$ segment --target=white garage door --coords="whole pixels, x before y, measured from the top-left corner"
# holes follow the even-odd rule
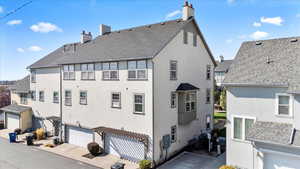
[[[94,138],[94,135],[92,131],[90,130],[77,127],[73,127],[69,126],[67,128],[67,137],[68,143],[82,147],[86,148],[88,143],[93,142]]]
[[[14,130],[18,128],[20,128],[20,124],[19,115],[12,114],[10,113],[5,114],[7,115],[7,122],[6,126],[7,124],[7,129]]]
[[[267,153],[265,153],[264,162],[264,169],[299,169],[300,167],[300,158],[298,157],[283,155]]]
[[[112,154],[131,161],[137,162],[144,159],[144,144],[138,141],[127,137],[109,134],[106,134],[105,139],[105,149],[106,153]]]

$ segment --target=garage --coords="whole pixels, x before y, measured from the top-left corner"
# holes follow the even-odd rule
[[[18,128],[20,128],[20,115],[15,114],[11,113],[6,113],[6,125],[7,129],[14,130]]]
[[[67,126],[66,129],[66,139],[69,144],[71,144],[86,148],[89,143],[94,141],[94,134],[92,130],[78,127],[71,126]]]
[[[264,169],[299,169],[300,163],[300,157],[289,155],[281,154],[269,153],[265,153],[264,156]]]
[[[137,162],[144,159],[145,154],[145,150],[144,145],[143,143],[129,137],[118,135],[110,134],[106,134],[105,137],[105,152],[111,154],[115,155],[121,158],[129,160],[135,162]]]

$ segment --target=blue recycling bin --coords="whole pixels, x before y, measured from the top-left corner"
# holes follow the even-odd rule
[[[9,133],[9,137],[10,143],[16,142],[16,133]]]

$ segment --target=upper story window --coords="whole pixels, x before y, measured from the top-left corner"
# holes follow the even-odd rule
[[[189,32],[185,31],[183,33],[183,42],[184,44],[188,44],[188,33]]]
[[[75,65],[64,65],[63,68],[63,79],[66,80],[75,80]]]
[[[112,101],[111,99],[112,104],[111,102],[112,105],[112,108],[121,108],[121,93],[112,93],[111,97]]]
[[[31,81],[32,83],[36,83],[36,72],[37,71],[33,70],[31,72]]]
[[[20,103],[26,105],[28,104],[28,100],[26,99],[28,99],[28,95],[25,93],[21,93],[20,96]]]
[[[142,79],[147,79],[147,61],[145,60],[142,60],[138,61],[128,61],[128,79],[132,80],[139,79],[144,80]]]
[[[170,80],[177,80],[177,61],[173,61],[175,60],[171,61],[170,62]]]
[[[53,91],[53,103],[59,103],[59,93],[55,91],[54,93]]]
[[[44,91],[39,91],[39,100],[40,102],[44,102]]]
[[[197,45],[197,34],[195,32],[193,35],[193,46],[196,47]]]
[[[71,106],[72,104],[72,92],[70,90],[66,90],[65,93],[65,105],[67,106]]]
[[[95,78],[95,65],[93,64],[81,64],[81,79],[84,80],[94,80]]]
[[[209,80],[211,79],[211,65],[207,65],[206,70],[206,79]]]
[[[36,101],[36,91],[31,91],[31,99],[34,101]]]
[[[186,92],[185,99],[185,108],[186,112],[196,111],[196,92],[188,92],[187,94]]]
[[[291,100],[292,96],[288,94],[277,94],[276,96],[277,108],[276,106],[277,111],[277,115],[290,116],[292,116],[292,102]]]
[[[176,92],[171,92],[171,108],[176,108]]]
[[[255,121],[255,118],[242,117],[236,116],[238,117],[233,117],[233,138],[236,139],[241,140],[245,140],[245,138],[248,133],[250,128],[251,128]]]
[[[118,80],[119,78],[118,66],[118,62],[107,62],[109,63],[105,63],[101,64],[103,65],[103,80]]]
[[[143,94],[134,94],[134,113],[139,114],[144,114],[145,108],[145,95]]]
[[[207,88],[209,89],[206,89],[206,104],[210,104],[211,102],[211,89]]]
[[[80,104],[83,105],[87,105],[87,91],[80,91]]]

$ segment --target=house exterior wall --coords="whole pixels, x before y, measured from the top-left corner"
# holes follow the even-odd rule
[[[251,117],[256,118],[257,121],[264,121],[285,123],[298,124],[294,122],[299,118],[296,112],[293,117],[285,117],[279,116],[275,114],[276,110],[276,94],[281,93],[286,93],[287,88],[246,87],[227,87],[227,117],[228,121],[226,125],[227,129],[227,164],[249,169],[258,168],[261,164],[261,157],[258,155],[256,145],[254,148],[250,142],[242,140],[237,140],[233,139],[233,117],[236,116],[247,117]],[[294,102],[293,107],[294,113],[299,109],[299,96],[296,96]]]
[[[198,34],[197,37],[197,47],[193,47],[193,32],[197,32],[194,24],[190,23],[185,29],[188,33],[188,44],[183,44],[183,29],[174,38],[154,59],[154,160],[158,163],[164,160],[166,153],[161,151],[160,144],[163,136],[171,133],[171,126],[177,125],[177,141],[171,144],[170,148],[168,150],[168,157],[187,145],[188,141],[197,136],[206,129],[206,116],[212,114],[213,110],[213,98],[211,93],[211,104],[205,104],[206,89],[209,88],[213,91],[214,77],[213,73],[214,67],[213,63]],[[175,108],[171,108],[170,100],[171,92],[175,92],[180,83],[189,83],[201,89],[197,93],[197,115],[196,120],[194,120],[190,123],[186,125],[178,125],[178,104]],[[170,60],[177,60],[177,80],[170,80],[169,69]],[[206,65],[211,65],[212,74],[211,75],[211,80],[206,80]]]

